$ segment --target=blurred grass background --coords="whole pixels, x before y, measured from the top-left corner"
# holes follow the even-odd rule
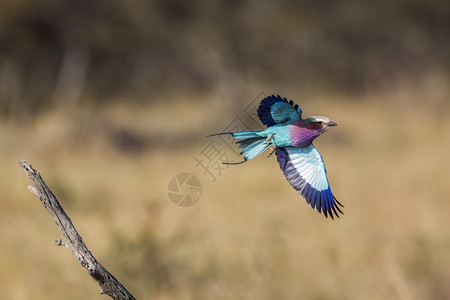
[[[450,299],[450,202],[448,150],[450,146],[449,92],[450,50],[450,6],[448,1],[395,0],[372,3],[356,1],[234,1],[222,2],[142,1],[59,1],[49,0],[37,1],[2,1],[0,9],[0,285],[4,299],[100,299],[99,289],[68,251],[52,244],[61,235],[48,213],[26,187],[30,182],[16,162],[26,158],[40,171],[96,257],[136,296],[143,299]],[[307,115],[325,115],[340,124],[314,142],[325,159],[332,189],[344,206],[345,215],[334,222],[311,210],[285,180],[274,158],[259,158],[244,165],[230,167],[214,183],[196,167],[194,159],[210,141],[203,136],[220,131],[244,109],[261,92],[279,94],[297,102]],[[192,172],[203,182],[201,201],[184,210],[173,205],[167,197],[167,183],[179,172]]]

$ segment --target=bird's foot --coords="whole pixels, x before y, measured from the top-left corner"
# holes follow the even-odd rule
[[[274,154],[276,150],[276,147],[273,147],[271,151],[267,157],[268,158]]]

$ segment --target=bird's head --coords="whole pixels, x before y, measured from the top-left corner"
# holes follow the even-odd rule
[[[313,116],[304,120],[306,124],[306,127],[312,130],[318,131],[321,133],[325,132],[329,127],[336,126],[337,124],[329,119],[329,118],[322,116]]]

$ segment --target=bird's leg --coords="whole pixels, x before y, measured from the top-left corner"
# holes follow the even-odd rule
[[[274,135],[274,133],[271,134],[266,138],[265,143],[268,144],[270,143]]]
[[[270,134],[268,138],[267,138],[265,142],[266,142],[266,144],[272,143],[271,142],[274,135],[274,133],[273,133],[271,134]],[[267,158],[271,156],[275,152],[276,148],[275,146],[271,151],[267,157]]]
[[[276,147],[273,147],[271,151],[267,157],[268,158],[274,154],[276,150]]]

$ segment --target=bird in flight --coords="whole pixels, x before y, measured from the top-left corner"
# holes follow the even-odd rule
[[[275,153],[281,169],[292,187],[302,195],[310,206],[327,217],[339,216],[338,212],[343,214],[339,206],[344,207],[334,196],[328,182],[326,169],[321,155],[311,142],[333,126],[338,125],[326,117],[320,116],[314,116],[304,119],[302,117],[302,109],[292,102],[283,97],[271,95],[262,100],[257,111],[259,119],[268,128],[261,130],[217,133],[210,136],[228,134],[237,139],[238,148],[242,150],[243,161],[237,162],[225,162],[225,164],[240,164],[252,159],[259,155],[269,148],[273,148],[268,157]]]

